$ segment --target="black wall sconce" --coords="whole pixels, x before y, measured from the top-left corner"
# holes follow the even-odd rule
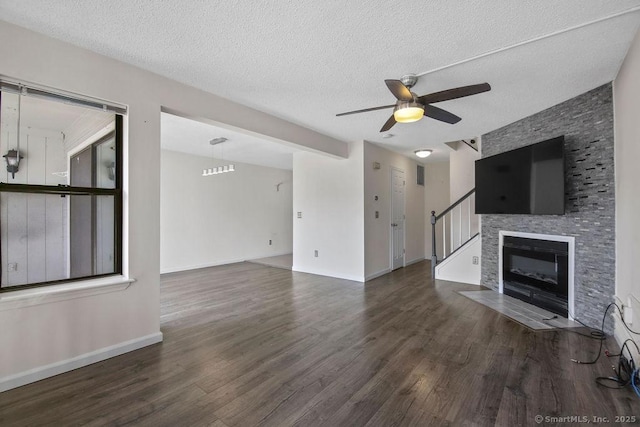
[[[107,164],[108,180],[115,181],[115,162],[111,162]]]
[[[5,158],[7,165],[7,172],[11,173],[13,178],[15,179],[15,173],[18,172],[20,160],[24,158],[19,154],[18,150],[10,149],[7,154],[3,156]]]

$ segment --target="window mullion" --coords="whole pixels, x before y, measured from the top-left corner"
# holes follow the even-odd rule
[[[101,188],[81,187],[60,185],[56,186],[27,184],[14,184],[0,183],[0,192],[15,192],[20,193],[43,194],[76,195],[109,195],[116,196],[122,191],[118,188],[113,189]]]

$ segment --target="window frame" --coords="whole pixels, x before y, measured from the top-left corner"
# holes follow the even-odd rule
[[[13,184],[0,182],[0,193],[14,193],[71,196],[71,195],[98,196],[114,196],[114,272],[42,282],[3,287],[0,275],[0,294],[8,292],[28,289],[39,288],[71,282],[83,281],[112,276],[123,276],[123,236],[123,170],[124,166],[123,145],[124,136],[123,129],[124,116],[118,112],[114,112],[115,120],[115,127],[114,132],[116,153],[115,170],[115,188],[96,188],[61,185]],[[101,138],[89,145],[101,142]]]

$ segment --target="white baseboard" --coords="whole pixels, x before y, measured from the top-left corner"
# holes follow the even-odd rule
[[[178,272],[193,270],[230,264],[244,262],[255,259],[266,258],[278,256],[287,255],[293,253],[290,251],[283,252],[274,253],[266,254],[260,254],[253,256],[248,257],[227,259],[223,260],[219,260],[209,263],[191,265],[185,266],[165,268],[161,268],[160,274],[164,274]]]
[[[98,362],[163,341],[163,335],[160,331],[153,334],[145,336],[87,353],[68,359],[48,365],[42,366],[2,378],[0,378],[0,392],[6,391],[15,388],[50,377],[82,367]]]
[[[393,270],[390,268],[386,268],[384,269],[373,273],[368,275],[365,277],[365,281],[369,281],[389,273]],[[422,261],[426,259],[424,257],[420,257],[415,259],[405,262],[404,267],[407,267],[411,265]]]
[[[312,274],[341,279],[359,282],[364,283],[365,281],[364,276],[354,276],[331,272],[330,271],[314,270],[315,271],[300,268],[294,265],[291,271],[298,272]]]
[[[389,268],[387,268],[382,270],[371,274],[365,277],[365,281],[366,281],[372,280],[378,277],[382,276],[391,272],[392,270]]]
[[[165,268],[161,268],[160,274],[172,273],[186,271],[218,266],[242,262],[247,260],[244,258],[235,258],[231,259],[221,260],[209,263],[198,264],[176,267]]]
[[[413,260],[407,262],[406,261],[404,266],[406,267],[411,265],[422,261],[426,259],[424,257],[420,257]]]

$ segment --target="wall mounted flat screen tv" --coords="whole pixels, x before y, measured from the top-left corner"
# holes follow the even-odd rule
[[[561,215],[565,213],[565,199],[564,136],[554,138],[475,161],[476,205],[476,214],[512,214]]]

